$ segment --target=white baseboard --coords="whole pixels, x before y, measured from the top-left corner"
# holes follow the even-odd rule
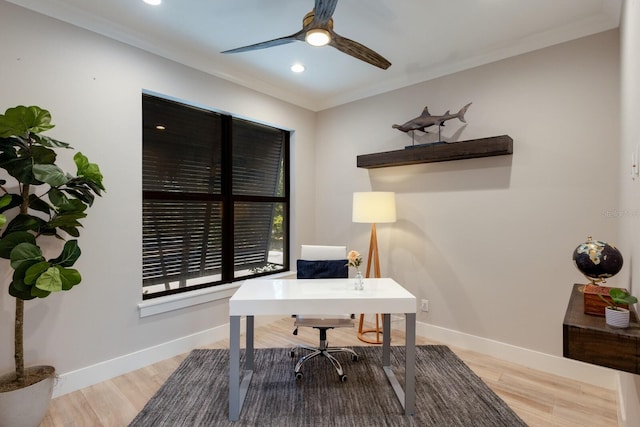
[[[416,329],[417,335],[456,347],[492,356],[541,371],[587,383],[612,390],[618,389],[618,379],[615,371],[604,368],[511,345],[420,322],[418,322]],[[144,367],[229,337],[229,325],[225,324],[220,326],[128,354],[77,370],[61,374],[54,389],[53,397],[57,397]],[[282,316],[261,316],[256,318],[256,328],[277,321]],[[241,327],[244,332],[245,323],[243,318]]]
[[[183,337],[112,359],[108,360],[80,369],[59,375],[53,393],[54,398],[107,380],[181,354],[188,352],[192,350],[229,337],[229,323],[197,333]],[[261,316],[256,318],[255,327],[270,324],[282,316]],[[241,332],[245,330],[245,318],[241,322]]]
[[[626,412],[626,397],[623,391],[622,379],[619,373],[616,377],[617,389],[617,394],[618,410],[617,414],[618,418],[618,425],[621,427],[627,427]]]
[[[484,338],[471,335],[421,322],[417,322],[416,334],[420,336],[440,342],[444,344],[484,354],[544,372],[579,381],[596,386],[613,390],[618,390],[618,381],[616,371],[610,369],[536,351]]]

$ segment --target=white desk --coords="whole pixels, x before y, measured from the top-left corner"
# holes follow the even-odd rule
[[[229,399],[229,419],[233,421],[238,420],[253,373],[254,346],[253,341],[255,315],[285,315],[296,314],[305,315],[357,313],[383,313],[383,368],[404,410],[406,415],[413,415],[415,407],[415,327],[417,306],[416,299],[413,295],[393,280],[388,278],[365,279],[364,291],[354,290],[354,279],[287,279],[248,279],[229,300],[230,330]],[[405,388],[404,391],[391,369],[390,356],[390,313],[405,313],[406,329]],[[240,316],[246,316],[246,348],[245,361],[242,379],[240,368]],[[292,370],[292,382],[294,377]]]

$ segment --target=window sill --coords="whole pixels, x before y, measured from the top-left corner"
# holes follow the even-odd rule
[[[243,281],[236,282],[192,291],[179,294],[171,295],[141,302],[138,305],[140,318],[147,317],[175,310],[186,308],[197,305],[222,299],[229,299],[241,285]],[[288,271],[267,276],[261,276],[268,278],[283,278],[296,273]]]

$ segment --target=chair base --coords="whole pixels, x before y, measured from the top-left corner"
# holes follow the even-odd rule
[[[301,357],[298,361],[295,366],[294,372],[297,379],[302,379],[301,367],[305,362],[318,356],[323,356],[329,360],[335,368],[338,375],[343,382],[346,381],[346,376],[339,361],[331,354],[345,352],[351,354],[351,358],[354,362],[358,360],[358,354],[352,349],[344,347],[329,347],[326,340],[321,339],[319,348],[305,345],[298,345],[290,351],[291,357],[295,357],[295,349],[301,349],[310,351],[310,353]],[[326,330],[322,331],[321,328],[321,337],[323,331],[326,335]]]

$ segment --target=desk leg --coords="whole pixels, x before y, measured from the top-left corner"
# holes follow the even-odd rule
[[[416,313],[406,313],[405,370],[405,384],[404,391],[392,370],[390,356],[390,314],[383,314],[383,369],[398,399],[404,410],[405,415],[413,416],[415,412],[415,354],[416,350],[415,345]]]
[[[230,331],[229,376],[229,419],[232,421],[237,421],[239,417],[241,405],[240,398],[240,316],[230,316]]]
[[[383,353],[382,357],[383,365],[383,369],[397,397],[399,402],[404,409],[405,406],[405,393],[394,373],[391,366],[390,349],[391,334],[390,331],[390,314],[383,314]]]
[[[246,316],[246,341],[245,360],[242,378],[240,368],[240,316],[230,316],[230,341],[229,364],[229,419],[232,421],[238,421],[252,377],[254,368],[254,316]]]
[[[383,367],[390,367],[390,345],[391,337],[390,318],[390,314],[383,314]]]
[[[406,356],[405,365],[405,415],[414,415],[415,409],[415,370],[416,348],[415,344],[416,330],[416,313],[405,313],[406,318],[405,349]]]
[[[254,367],[254,316],[246,316],[246,343],[245,362],[245,366],[244,364],[246,370],[253,371]]]

